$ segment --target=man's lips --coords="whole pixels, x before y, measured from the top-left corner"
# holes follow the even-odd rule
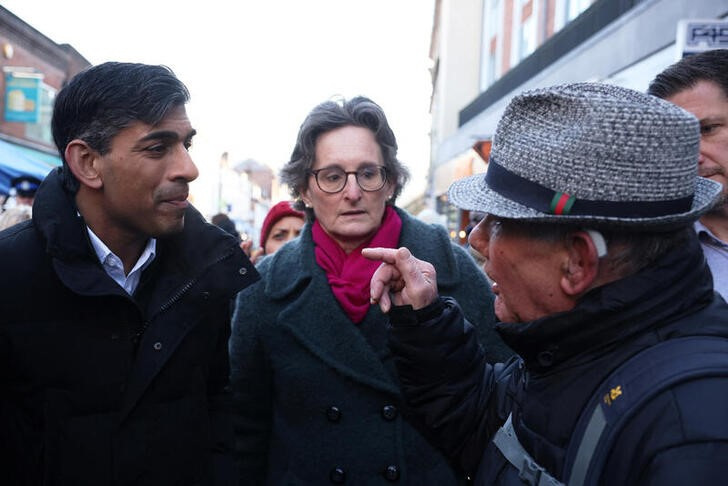
[[[725,175],[722,170],[718,169],[712,169],[710,170],[705,170],[699,171],[699,175],[705,178],[709,178],[716,175],[724,176]]]
[[[167,196],[160,202],[170,204],[176,207],[182,208],[186,208],[189,204],[188,200],[188,193],[186,192],[184,193],[180,193],[175,195]]]

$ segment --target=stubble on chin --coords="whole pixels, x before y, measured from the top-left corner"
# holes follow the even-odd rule
[[[706,212],[706,215],[716,216],[727,215],[728,217],[728,194],[724,190],[717,201],[710,210]]]

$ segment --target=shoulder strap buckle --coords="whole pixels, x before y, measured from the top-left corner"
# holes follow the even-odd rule
[[[530,486],[563,486],[565,485],[550,475],[548,471],[537,463],[519,442],[512,424],[512,417],[510,414],[503,426],[496,433],[493,439],[493,443],[508,461],[512,465],[519,471],[519,478]]]

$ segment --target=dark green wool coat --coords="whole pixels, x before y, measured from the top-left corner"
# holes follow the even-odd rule
[[[258,264],[262,280],[240,293],[237,302],[230,345],[232,382],[235,403],[237,447],[241,466],[241,484],[324,484],[331,482],[353,484],[456,484],[460,481],[444,457],[416,428],[408,418],[386,341],[387,319],[377,306],[371,306],[364,321],[358,325],[351,322],[333,296],[324,272],[315,261],[311,224],[306,224],[301,236]],[[493,330],[492,294],[483,273],[463,249],[451,243],[444,229],[416,220],[403,211],[396,210],[403,222],[399,245],[408,247],[416,257],[430,261],[436,268],[440,294],[456,298],[471,321],[480,328],[482,340],[495,361],[511,354]]]

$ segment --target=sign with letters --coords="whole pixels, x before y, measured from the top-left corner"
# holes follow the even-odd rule
[[[693,54],[712,49],[728,49],[728,20],[708,19],[683,19],[678,22],[676,43],[677,49],[677,57],[680,58]]]

